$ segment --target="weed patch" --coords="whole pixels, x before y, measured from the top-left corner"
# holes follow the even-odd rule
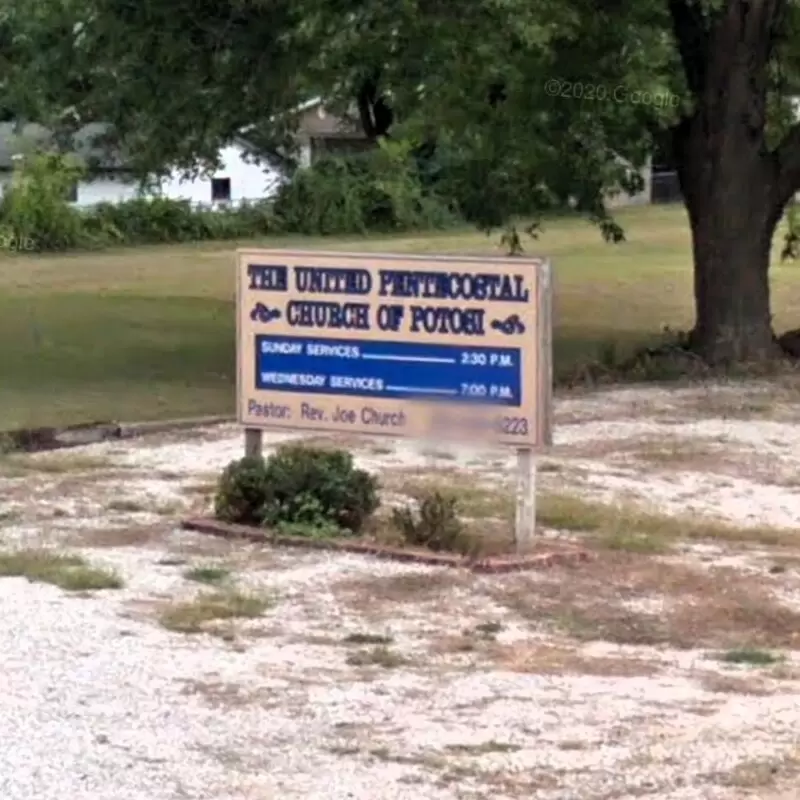
[[[112,460],[102,457],[71,453],[67,455],[57,455],[41,454],[33,455],[12,453],[0,456],[0,473],[7,477],[23,477],[32,473],[59,475],[69,473],[89,472],[115,469]]]
[[[387,471],[384,476],[384,485],[394,493],[408,497],[418,502],[436,493],[454,498],[463,517],[478,520],[506,518],[513,518],[515,507],[514,494],[506,487],[481,485],[474,472],[453,467],[447,467],[426,472],[418,468]]]
[[[371,666],[376,666],[388,669],[395,668],[409,664],[408,659],[384,645],[379,645],[374,647],[352,653],[346,658],[346,663],[350,666],[362,667]]]
[[[368,645],[385,646],[391,644],[393,640],[391,636],[378,634],[366,633],[353,633],[346,636],[343,641],[346,645]]]
[[[146,513],[150,511],[149,505],[145,501],[128,498],[121,498],[109,501],[106,507],[108,511],[115,513]]]
[[[202,593],[190,601],[173,603],[163,610],[160,616],[160,622],[163,627],[171,631],[190,634],[212,632],[215,623],[239,619],[253,619],[261,617],[273,604],[273,599],[259,595],[231,591],[227,592]]]
[[[696,516],[672,516],[653,513],[631,504],[608,504],[587,500],[570,494],[544,494],[537,498],[537,518],[540,526],[592,535],[600,541],[635,543],[636,536],[647,541],[642,550],[653,553],[652,545],[656,542],[656,550],[665,547],[671,542],[682,540],[697,541],[716,540],[734,543],[747,543],[756,542],[762,545],[796,547],[800,539],[800,531],[763,526],[738,526]],[[642,552],[635,546],[616,548]]]
[[[52,584],[66,591],[78,592],[120,588],[124,585],[120,576],[113,570],[91,565],[80,556],[55,553],[43,550],[27,549],[0,553],[0,577],[23,577],[32,582]]]
[[[197,566],[188,569],[183,573],[183,577],[187,580],[208,585],[219,585],[224,583],[230,579],[231,573],[230,569],[220,565],[209,564]]]
[[[468,534],[462,521],[458,497],[436,491],[421,497],[418,510],[410,506],[392,509],[392,524],[404,543],[410,546],[427,548],[435,552],[450,551],[466,555],[476,552],[479,543]]]
[[[733,648],[717,655],[717,658],[724,663],[757,666],[769,666],[782,662],[784,658],[783,654],[778,654],[762,649],[749,647]]]

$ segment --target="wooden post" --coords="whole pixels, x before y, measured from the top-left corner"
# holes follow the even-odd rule
[[[533,451],[528,448],[517,450],[517,486],[515,532],[515,541],[517,553],[521,555],[530,549],[534,541],[536,524],[536,459]]]
[[[263,432],[259,429],[245,428],[245,457],[258,458],[262,457],[263,453]]]

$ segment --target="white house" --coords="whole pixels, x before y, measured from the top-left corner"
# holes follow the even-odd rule
[[[204,205],[238,204],[266,199],[274,195],[285,176],[281,171],[264,163],[255,163],[245,155],[248,149],[246,138],[235,139],[220,151],[220,168],[212,174],[185,180],[177,169],[159,184],[158,189],[143,191],[129,169],[122,163],[95,146],[95,141],[107,128],[102,123],[85,125],[75,136],[76,154],[85,160],[92,159],[98,164],[91,177],[74,187],[71,200],[76,206],[87,207],[103,202],[121,202],[139,197],[158,196]],[[319,98],[304,104],[295,111],[301,115],[298,133],[299,164],[307,166],[323,153],[363,147],[366,140],[350,121],[343,120],[326,112]],[[51,142],[51,134],[41,125],[27,124],[18,132],[14,123],[0,123],[0,188],[9,181],[15,160],[27,145],[46,146]]]

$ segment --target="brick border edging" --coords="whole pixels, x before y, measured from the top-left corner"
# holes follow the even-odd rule
[[[589,553],[583,550],[557,551],[524,557],[488,558],[475,561],[463,556],[401,549],[363,542],[327,539],[311,539],[273,534],[249,526],[226,523],[210,518],[193,518],[181,521],[182,529],[232,540],[239,539],[281,547],[321,550],[372,556],[381,559],[426,565],[466,569],[477,574],[497,574],[583,563],[590,559]]]
[[[0,431],[0,445],[4,440],[9,444],[11,452],[39,453],[103,443],[111,441],[132,439],[155,434],[234,423],[237,419],[231,415],[205,416],[204,417],[130,423],[102,422],[84,423],[61,427],[43,427]]]

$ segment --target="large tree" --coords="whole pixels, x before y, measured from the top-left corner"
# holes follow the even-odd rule
[[[787,113],[800,53],[800,0],[476,0],[459,4],[437,0],[227,0],[202,3],[191,0],[39,0],[25,5],[4,0],[15,13],[4,20],[14,31],[15,75],[5,91],[29,119],[108,120],[143,172],[212,160],[220,144],[248,125],[269,143],[286,142],[293,104],[319,92],[341,104],[355,102],[368,135],[405,136],[434,145],[448,164],[447,177],[472,219],[490,226],[570,200],[602,225],[607,236],[620,235],[603,204],[609,190],[633,189],[656,135],[668,134],[692,228],[695,274],[696,322],[691,341],[696,350],[711,362],[769,358],[777,352],[771,324],[768,271],[772,238],[786,205],[800,188],[800,128]],[[675,98],[672,103],[641,102],[643,92]]]

